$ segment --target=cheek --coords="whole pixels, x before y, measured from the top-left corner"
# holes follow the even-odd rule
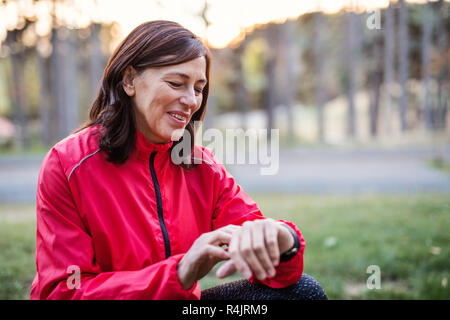
[[[146,95],[142,96],[141,95],[140,104],[140,109],[144,111],[145,116],[148,120],[153,122],[157,119],[162,117],[168,110],[166,110],[165,106],[167,102],[167,98],[166,100],[164,96],[157,96]]]
[[[200,98],[196,108],[194,112],[191,114],[193,115],[199,111],[201,107],[202,99]]]
[[[140,113],[146,117],[151,111],[150,103],[152,99],[152,97],[147,94],[146,95],[144,90],[136,90],[136,94],[133,98],[133,103],[135,107]]]
[[[199,108],[200,109],[203,99],[203,96],[200,96],[197,101],[197,109],[196,112]]]

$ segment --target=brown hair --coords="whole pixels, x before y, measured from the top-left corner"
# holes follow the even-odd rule
[[[189,131],[191,139],[191,151],[194,147],[194,121],[202,121],[206,110],[206,104],[209,91],[209,73],[211,60],[209,50],[197,36],[177,23],[169,21],[158,20],[144,23],[135,28],[121,43],[111,56],[104,71],[99,91],[91,107],[89,121],[80,127],[77,131],[94,125],[101,124],[99,144],[99,148],[107,153],[108,161],[120,164],[126,161],[135,143],[136,135],[136,121],[130,97],[126,94],[122,86],[122,80],[125,69],[130,65],[139,73],[150,67],[159,67],[180,64],[204,56],[206,60],[206,72],[207,82],[203,90],[203,97],[200,108],[192,117],[185,130]],[[181,166],[187,169],[192,165],[182,163]],[[174,141],[172,148],[183,140]]]

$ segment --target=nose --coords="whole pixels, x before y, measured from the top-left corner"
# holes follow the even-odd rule
[[[180,102],[185,105],[191,109],[194,109],[197,105],[197,100],[195,94],[195,90],[191,89],[193,90],[186,90],[180,99]]]

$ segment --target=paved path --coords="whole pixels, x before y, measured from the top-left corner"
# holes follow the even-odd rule
[[[44,156],[23,156],[19,157],[15,156],[4,156],[0,158],[0,203],[8,203],[35,202],[35,197],[39,170]]]
[[[383,193],[398,192],[450,192],[450,174],[432,168],[427,165],[428,160],[432,158],[433,152],[429,147],[420,149],[398,150],[348,150],[308,149],[284,150],[280,151],[280,163],[278,175],[260,175],[260,169],[257,165],[249,166],[242,166],[238,165],[228,166],[229,170],[245,190],[252,191],[305,192],[316,193],[346,193],[379,192]],[[450,162],[450,145],[445,150],[445,160]]]
[[[279,170],[277,175],[261,175],[259,165],[229,165],[228,167],[238,183],[248,192],[256,192],[260,191],[275,192],[343,193],[379,192],[384,193],[398,192],[402,193],[415,192],[450,192],[450,175],[427,166],[427,160],[432,157],[434,151],[430,148],[423,148],[388,150],[363,149],[359,150],[341,150],[313,148],[307,149],[280,150]],[[2,156],[0,160],[0,203],[34,202],[38,174],[43,156],[30,156],[26,157]],[[450,162],[450,144],[445,149],[444,157]]]

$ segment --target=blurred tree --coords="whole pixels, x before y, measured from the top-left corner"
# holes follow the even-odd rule
[[[51,42],[52,52],[49,58],[50,68],[50,76],[51,108],[50,117],[52,144],[60,139],[60,127],[62,115],[61,107],[64,103],[64,96],[63,81],[62,77],[63,75],[60,71],[61,60],[60,51],[60,42],[58,38],[58,28],[53,27],[51,33]]]
[[[39,80],[39,109],[40,113],[41,133],[41,143],[45,146],[49,146],[52,142],[52,138],[50,128],[51,127],[50,120],[50,94],[49,90],[50,86],[50,70],[49,59],[45,58],[45,53],[38,49],[36,52],[36,62]]]
[[[217,112],[217,101],[216,84],[209,84],[208,102],[208,106],[207,111],[205,115],[204,122],[206,128],[212,128],[216,125],[214,124]],[[199,15],[203,22],[205,26],[205,31],[209,28],[211,23],[208,17],[209,7],[208,0],[204,0],[202,8]],[[214,59],[212,65],[210,68],[210,75],[214,74],[216,66]]]
[[[345,47],[345,52],[348,76],[348,85],[347,96],[348,102],[347,125],[347,132],[350,138],[355,138],[356,134],[356,114],[355,105],[356,81],[356,70],[359,65],[359,61],[360,43],[358,33],[360,28],[358,16],[355,12],[351,11],[347,13],[347,44]]]
[[[88,100],[93,100],[97,93],[100,88],[100,82],[103,72],[104,67],[103,56],[102,52],[101,47],[100,35],[101,25],[97,23],[90,24],[89,49],[89,64],[90,86],[91,91],[90,94],[90,99]]]
[[[383,99],[385,115],[384,119],[386,133],[389,135],[392,133],[392,89],[394,78],[394,14],[393,9],[391,1],[385,11],[384,34],[384,43],[383,72],[384,76],[383,83],[383,93],[384,99]]]
[[[378,126],[379,110],[381,90],[382,78],[382,66],[383,62],[382,57],[382,43],[381,32],[375,29],[376,30],[371,30],[372,35],[371,42],[371,52],[370,56],[371,60],[369,64],[368,63],[370,70],[368,75],[369,99],[370,102],[369,107],[369,123],[370,133],[373,138],[378,134]]]
[[[398,52],[399,76],[399,81],[401,88],[401,94],[399,104],[399,111],[401,131],[405,131],[408,129],[407,124],[407,111],[409,99],[408,88],[409,66],[409,38],[408,15],[408,7],[404,0],[399,0],[399,15],[398,24],[399,22],[398,31],[398,40],[399,48]]]
[[[70,24],[61,14],[60,9],[69,5],[74,7],[74,14],[87,14],[80,11],[75,13],[77,5],[75,2],[59,0],[49,0],[46,6],[36,0],[27,2],[12,0],[2,2],[3,6],[9,6],[16,9],[8,11],[17,14],[17,18],[12,16],[10,21],[18,20],[15,30],[8,31],[9,36],[19,39],[12,44],[11,40],[5,41],[8,47],[13,45],[14,49],[9,51],[7,59],[11,62],[13,82],[20,81],[21,87],[27,87],[26,91],[13,83],[12,86],[17,89],[12,90],[15,116],[24,128],[19,130],[27,139],[27,120],[39,115],[41,136],[41,140],[44,145],[51,145],[69,134],[79,125],[79,102],[82,95],[92,96],[97,88],[103,70],[104,60],[101,48],[100,32],[101,26],[95,23],[92,27],[89,53],[83,57],[80,53],[80,40],[79,27]],[[80,72],[79,74],[80,58],[89,61],[89,71],[82,75],[89,85],[90,92],[80,92]],[[18,48],[30,47],[27,57],[31,53],[36,54],[33,62],[19,54]],[[21,74],[27,61],[27,76],[20,80]],[[28,109],[36,104],[37,99],[37,111],[34,115]],[[45,34],[45,28],[48,24],[49,34]],[[34,93],[35,87],[40,89],[38,93]],[[21,33],[16,37],[14,33]]]
[[[25,29],[26,29],[30,22],[29,20],[25,20],[24,24],[18,28],[8,31],[5,42],[9,48],[12,76],[12,83],[10,84],[13,112],[13,119],[16,129],[16,134],[15,144],[18,149],[22,149],[29,146],[29,140],[26,111],[26,92],[25,71],[24,67],[28,52],[22,41],[22,36]]]
[[[322,12],[316,12],[314,15],[315,28],[314,29],[314,57],[316,78],[316,93],[317,116],[318,139],[321,144],[325,141],[324,123],[324,110],[323,110],[325,99],[324,76],[323,68],[324,66],[324,38],[325,34],[324,21],[324,16]]]
[[[240,45],[235,48],[233,57],[234,57],[235,78],[234,79],[235,91],[235,96],[236,104],[237,108],[241,114],[241,126],[245,131],[247,128],[247,124],[248,102],[248,96],[243,69],[243,54],[245,50],[246,46],[246,42],[244,40]]]
[[[62,139],[79,126],[78,103],[78,57],[76,48],[78,47],[77,37],[74,36],[74,32],[70,30],[63,25],[60,25],[57,15],[58,5],[62,2],[57,0],[52,0],[52,36],[51,41],[52,45],[51,66],[52,87],[51,87],[54,98],[53,110],[56,114],[53,143]]]
[[[260,35],[255,35],[246,39],[246,49],[243,54],[242,59],[243,74],[248,96],[249,109],[258,109],[264,106],[264,91],[266,87],[265,65],[266,63],[267,41]]]
[[[315,40],[315,22],[314,13],[308,13],[297,20],[296,35],[297,48],[299,52],[298,67],[298,73],[296,87],[296,91],[298,96],[298,100],[304,105],[316,106],[316,71],[314,46]],[[317,108],[313,110],[317,115]],[[339,73],[340,76],[343,73]]]
[[[267,82],[266,80],[265,99],[265,107],[267,118],[268,139],[271,140],[271,131],[274,127],[274,112],[276,92],[275,72],[276,60],[277,37],[278,37],[276,25],[268,25],[268,27],[266,30],[266,37],[268,45],[267,47],[266,58],[265,71]]]
[[[64,101],[60,107],[60,131],[58,140],[65,137],[78,127],[80,122],[79,117],[79,96],[78,87],[79,81],[78,66],[79,64],[78,59],[77,48],[79,47],[78,38],[75,31],[64,28],[60,28],[60,32],[63,30],[64,34],[60,48],[61,52],[61,64],[58,72],[62,74],[64,97]]]
[[[295,36],[295,29],[294,21],[288,20],[283,24],[281,25],[282,43],[281,47],[282,51],[281,53],[284,64],[285,76],[283,81],[285,89],[283,103],[286,109],[287,119],[287,135],[288,141],[293,141],[294,137],[294,124],[293,107],[296,97],[296,88],[295,84],[296,82],[297,60],[297,54]]]
[[[450,14],[449,9],[450,6],[442,0],[438,0],[438,18],[437,22],[438,54],[439,58],[438,69],[438,90],[437,99],[438,103],[437,108],[437,125],[439,129],[444,130],[447,125],[446,121],[447,117],[449,94],[449,83],[448,79],[450,62],[449,59],[448,37],[449,19]]]
[[[432,45],[431,41],[432,29],[432,13],[430,7],[429,0],[424,5],[422,16],[422,79],[424,91],[424,99],[423,103],[424,117],[424,122],[426,130],[431,130],[433,127],[432,105],[431,104],[432,102],[430,94],[430,67],[431,49]]]

